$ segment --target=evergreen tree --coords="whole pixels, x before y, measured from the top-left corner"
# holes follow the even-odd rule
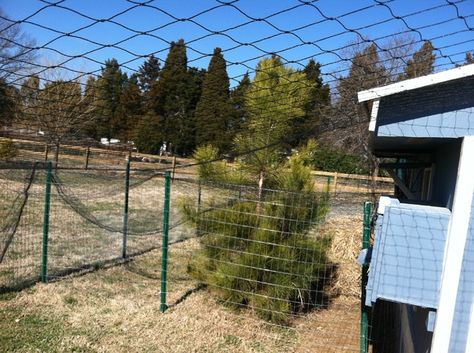
[[[160,150],[162,143],[162,137],[160,129],[160,121],[159,117],[155,115],[151,110],[144,115],[138,119],[137,123],[134,129],[133,142],[134,140],[135,145],[140,152],[158,154]]]
[[[179,145],[181,146],[181,150],[180,154],[185,155],[189,155],[196,149],[196,124],[194,114],[202,92],[202,87],[206,73],[206,69],[200,69],[192,67],[188,71],[188,78],[187,93],[189,101],[188,104],[188,117],[183,126],[183,134],[179,140]]]
[[[157,92],[153,102],[154,114],[159,117],[159,123],[161,134],[161,141],[166,143],[170,146],[173,152],[183,155],[187,155],[191,153],[195,146],[194,125],[192,117],[199,91],[199,70],[188,71],[187,64],[186,47],[182,39],[177,42],[172,42],[170,50],[161,73],[159,82],[156,88]]]
[[[291,144],[293,147],[298,146],[302,142],[315,135],[319,132],[322,117],[327,114],[330,106],[330,90],[328,85],[323,83],[320,68],[320,64],[311,59],[304,68],[303,72],[311,87],[308,101],[304,108],[305,110],[305,115],[299,119],[295,119],[292,129],[295,137]]]
[[[97,103],[95,111],[97,115],[96,121],[97,137],[115,138],[123,133],[123,115],[121,112],[120,98],[127,78],[126,74],[122,73],[119,65],[116,59],[110,59],[105,62],[105,67],[102,68],[101,76],[98,79],[96,84],[97,94]]]
[[[245,157],[244,162],[246,168],[257,178],[260,192],[264,186],[270,187],[284,158],[282,147],[283,139],[287,139],[289,133],[288,128],[294,120],[303,117],[305,113],[304,109],[309,99],[309,89],[310,85],[306,78],[305,74],[284,66],[278,57],[272,57],[259,62],[253,82],[245,97],[246,110],[248,114],[248,120],[243,131],[237,135],[235,142],[237,149],[243,152],[256,149],[257,151]]]
[[[264,196],[264,203],[251,192],[252,188],[247,188],[244,198],[235,198],[225,207],[213,207],[212,202],[205,206],[207,211],[198,213],[193,207],[194,201],[183,202],[183,210],[186,217],[199,224],[201,249],[194,254],[188,266],[188,270],[193,277],[202,283],[208,284],[212,291],[224,304],[239,310],[247,306],[252,308],[259,317],[277,324],[288,324],[291,320],[292,314],[316,307],[319,302],[313,293],[323,294],[327,287],[327,279],[331,277],[326,266],[328,261],[327,252],[331,243],[331,238],[327,236],[317,236],[316,225],[322,221],[327,211],[327,194],[319,195],[315,193],[310,169],[304,165],[309,158],[306,152],[312,152],[315,146],[303,146],[299,153],[291,156],[280,171],[277,185],[279,192],[268,191]],[[200,176],[212,180],[226,174],[225,165],[221,163],[200,165]],[[196,158],[202,161],[215,160],[218,151],[211,146],[198,147]],[[315,259],[310,263],[301,259]],[[327,276],[321,276],[321,271],[326,272]]]
[[[436,57],[434,53],[434,47],[430,41],[426,41],[423,45],[418,51],[414,53],[412,59],[408,60],[407,65],[405,69],[405,73],[404,78],[407,79],[413,78],[430,74],[434,71],[434,65]]]
[[[9,85],[0,77],[0,126],[6,125],[10,125],[12,123],[15,113],[16,109],[16,105],[18,101],[18,90],[14,87]]]
[[[84,93],[84,97],[82,103],[82,110],[89,110],[90,114],[90,119],[86,122],[82,128],[81,134],[86,137],[97,139],[98,138],[96,122],[97,116],[97,99],[98,101],[97,92],[97,81],[94,76],[89,76],[87,79],[85,88]]]
[[[152,54],[148,59],[143,65],[139,67],[138,76],[138,81],[141,92],[149,92],[152,86],[158,81],[160,74],[160,64],[159,60]]]
[[[121,126],[117,126],[118,131],[117,135],[124,143],[131,139],[133,127],[139,119],[142,113],[141,98],[141,93],[138,84],[138,80],[136,75],[132,75],[128,80],[124,82],[122,93],[120,97],[120,116],[118,120]]]
[[[247,114],[245,104],[245,96],[250,88],[251,82],[247,72],[237,86],[231,91],[230,96],[230,102],[232,107],[232,111],[231,115],[232,119],[229,125],[229,140],[232,141],[244,125],[247,120]]]
[[[229,142],[231,114],[232,110],[229,93],[229,79],[226,70],[226,63],[221,52],[221,48],[216,48],[212,57],[202,85],[202,93],[194,114],[196,122],[196,145],[205,145],[211,143],[222,152],[227,151],[230,146]]]
[[[371,107],[366,105],[362,105],[358,103],[357,92],[363,90],[383,85],[391,81],[384,67],[380,63],[380,59],[375,44],[357,50],[351,59],[351,65],[347,76],[339,78],[337,89],[339,95],[338,99],[327,118],[323,118],[322,124],[323,138],[324,144],[341,149],[348,153],[363,156],[368,159],[370,155],[368,145],[368,125]]]
[[[337,127],[347,127],[357,123],[366,122],[369,118],[367,110],[362,107],[358,104],[357,92],[363,90],[379,86],[385,84],[389,79],[386,74],[384,67],[380,63],[380,59],[375,44],[372,44],[361,51],[356,53],[352,59],[352,64],[350,68],[348,76],[340,79],[338,85],[339,98],[336,109],[337,116],[334,116],[332,123]]]
[[[155,111],[155,104],[158,100],[159,92],[158,88],[158,84],[160,73],[160,63],[158,59],[152,55],[144,63],[139,69],[138,76],[138,81],[139,87],[142,93],[143,103],[143,109],[146,111]]]

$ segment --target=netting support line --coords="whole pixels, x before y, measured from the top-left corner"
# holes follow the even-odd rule
[[[161,281],[160,304],[160,310],[163,314],[167,308],[166,300],[167,292],[167,274],[168,260],[169,224],[170,202],[170,196],[171,174],[168,170],[165,174],[165,191],[164,198],[163,221],[163,229],[162,252],[162,260]]]
[[[198,219],[197,221],[198,223],[196,227],[195,235],[198,236],[199,236],[200,232],[199,220],[201,213],[201,206],[202,192],[202,188],[201,181],[199,178],[198,187],[198,192],[197,209]],[[239,198],[240,200],[240,197]]]
[[[52,162],[46,162],[46,172],[45,197],[44,211],[43,230],[42,254],[41,277],[41,281],[46,284],[48,280],[48,252],[49,230],[49,222],[50,212],[51,194],[52,172]]]
[[[367,306],[365,305],[366,293],[366,287],[368,279],[368,270],[369,264],[365,262],[362,266],[361,295],[361,308],[360,331],[360,353],[368,353],[368,344],[369,340],[368,333],[368,326],[369,328],[368,319],[369,315]],[[364,205],[363,232],[362,245],[362,249],[368,249],[370,245],[371,224],[372,202],[365,202]]]
[[[129,190],[130,168],[130,160],[129,158],[126,165],[125,182],[125,191],[124,202],[123,225],[123,235],[122,254],[122,258],[126,258],[127,254],[127,240],[128,234],[129,212]]]

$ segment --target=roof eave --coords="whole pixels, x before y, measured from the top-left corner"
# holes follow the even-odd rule
[[[412,90],[428,86],[451,81],[474,75],[474,64],[469,64],[444,71],[412,79],[402,81],[388,85],[358,92],[358,98],[359,102],[363,102],[372,100],[406,91]]]

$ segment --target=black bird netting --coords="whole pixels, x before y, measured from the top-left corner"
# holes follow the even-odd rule
[[[319,0],[248,1],[244,0],[87,2],[67,0],[33,0],[0,4],[0,292],[61,278],[69,274],[122,263],[136,277],[127,295],[154,285],[154,293],[128,306],[126,315],[143,318],[134,305],[167,312],[172,323],[150,321],[124,341],[114,338],[76,343],[65,342],[59,349],[88,349],[118,351],[315,352],[391,352],[401,327],[392,327],[386,322],[403,314],[388,302],[376,302],[372,313],[363,304],[361,328],[361,268],[356,261],[362,241],[362,230],[370,236],[371,212],[362,213],[362,203],[384,194],[398,193],[426,201],[430,192],[425,186],[436,171],[427,156],[372,155],[374,142],[369,131],[377,117],[380,90],[371,89],[392,84],[403,86],[407,80],[474,64],[474,4],[473,0],[410,2],[395,0],[369,0],[346,2]],[[377,137],[440,138],[445,127],[454,137],[473,132],[472,79],[461,79],[457,91],[445,84],[424,89],[423,100],[404,89],[384,101],[382,108],[392,113],[401,105],[416,118],[377,127]],[[197,337],[179,336],[184,324],[191,326]],[[149,333],[159,326],[168,342]],[[418,112],[424,109],[434,113],[419,120]],[[400,171],[401,164],[414,166],[410,172]],[[453,114],[434,114],[457,108]],[[366,249],[375,242],[365,238]],[[116,280],[126,288],[126,279]],[[449,97],[449,105],[438,97]],[[177,312],[181,304],[186,312]]]

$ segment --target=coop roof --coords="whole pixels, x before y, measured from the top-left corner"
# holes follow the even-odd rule
[[[454,68],[450,70],[399,82],[393,84],[364,91],[358,93],[359,101],[371,103],[371,117],[369,128],[374,139],[373,143],[375,152],[400,150],[409,151],[430,149],[448,139],[453,139],[470,135],[474,135],[474,64]]]
[[[453,69],[440,72],[420,77],[402,81],[396,83],[359,92],[358,95],[359,102],[363,102],[371,100],[375,100],[384,97],[403,92],[414,90],[425,87],[458,80],[470,76],[474,76],[474,64],[457,67]]]

